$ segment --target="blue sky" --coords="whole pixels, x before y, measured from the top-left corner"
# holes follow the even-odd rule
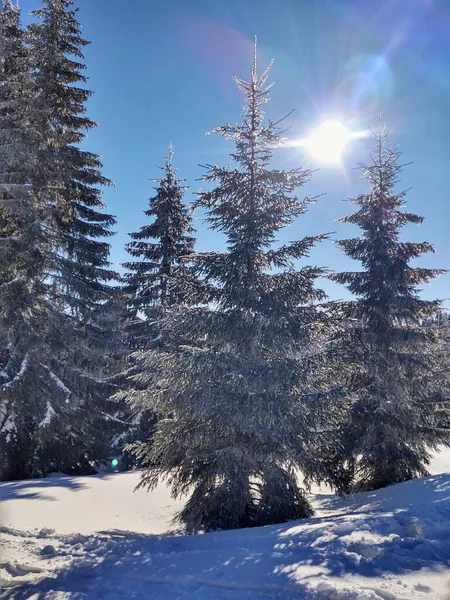
[[[317,124],[328,118],[338,118],[354,131],[377,126],[379,113],[395,130],[394,139],[402,147],[404,163],[414,162],[403,171],[402,186],[410,189],[407,208],[426,217],[423,225],[405,229],[405,237],[411,240],[427,240],[435,244],[436,253],[420,260],[425,266],[449,267],[450,173],[450,2],[446,0],[271,0],[76,0],[85,38],[92,42],[85,52],[90,89],[96,91],[89,104],[89,116],[100,123],[98,128],[89,134],[85,147],[102,155],[105,175],[115,181],[115,188],[105,190],[104,198],[110,212],[117,216],[117,234],[112,241],[112,259],[116,267],[127,258],[123,248],[129,233],[144,224],[144,212],[152,192],[149,179],[158,175],[170,141],[175,147],[174,164],[190,186],[186,201],[201,187],[201,163],[227,164],[232,146],[216,136],[205,136],[213,127],[240,120],[243,100],[231,76],[246,77],[250,70],[253,34],[258,36],[261,65],[274,58],[271,76],[275,84],[267,113],[274,121],[295,108],[287,122],[291,139],[304,137]],[[349,145],[341,168],[313,162],[302,147],[278,150],[274,166],[320,168],[298,194],[323,194],[309,212],[279,236],[280,241],[294,240],[310,234],[336,231],[335,238],[359,232],[334,222],[352,209],[343,200],[364,189],[355,165],[368,159],[369,141],[364,139]],[[357,268],[357,264],[346,259],[330,241],[315,249],[309,261],[337,270]],[[450,275],[445,275],[422,291],[426,298],[441,297],[450,307]],[[223,248],[223,240],[197,220],[199,250]],[[324,282],[332,298],[346,297],[345,289]],[[20,0],[24,16],[39,4],[37,0]]]

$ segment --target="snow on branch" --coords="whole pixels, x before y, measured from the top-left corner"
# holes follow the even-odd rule
[[[8,382],[3,385],[0,389],[4,390],[12,385],[22,378],[26,371],[28,367],[29,363],[29,356],[27,352],[21,364],[20,370],[18,372],[11,381]]]
[[[47,401],[46,413],[44,417],[39,424],[38,427],[41,428],[49,425],[54,416],[56,416],[56,413],[53,408],[50,402],[51,401]]]

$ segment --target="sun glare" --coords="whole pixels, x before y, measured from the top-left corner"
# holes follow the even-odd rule
[[[305,140],[304,144],[312,156],[318,160],[325,162],[339,163],[343,152],[346,146],[347,142],[351,139],[352,135],[346,127],[341,122],[334,120],[330,120],[324,122],[314,130],[310,137]]]

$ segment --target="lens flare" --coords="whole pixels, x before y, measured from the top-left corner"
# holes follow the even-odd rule
[[[119,462],[117,459],[113,459],[111,462],[111,464],[112,468],[116,468],[118,466]]]
[[[351,135],[347,128],[341,122],[333,120],[323,122],[311,135],[306,141],[306,147],[311,155],[318,160],[326,162],[340,162],[342,154]]]
[[[341,69],[339,81],[334,92],[334,103],[351,107],[352,111],[362,114],[369,114],[378,109],[380,105],[392,96],[394,84],[394,77],[387,60],[387,55],[382,54],[378,55],[358,55],[349,60]]]
[[[340,120],[325,120],[313,130],[308,137],[289,141],[290,146],[306,148],[310,155],[318,161],[340,165],[342,156],[349,142],[360,138],[364,138],[369,135],[370,131],[350,131]]]

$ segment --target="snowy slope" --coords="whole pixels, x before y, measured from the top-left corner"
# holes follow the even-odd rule
[[[311,496],[317,512],[314,518],[283,525],[191,536],[169,534],[171,518],[179,506],[162,486],[152,493],[131,492],[139,477],[136,473],[81,478],[61,477],[41,480],[0,484],[1,515],[0,540],[0,598],[37,600],[149,598],[153,600],[254,600],[258,599],[373,600],[450,600],[450,450],[446,449],[432,461],[432,476],[371,493],[359,494],[342,501],[323,491]]]

